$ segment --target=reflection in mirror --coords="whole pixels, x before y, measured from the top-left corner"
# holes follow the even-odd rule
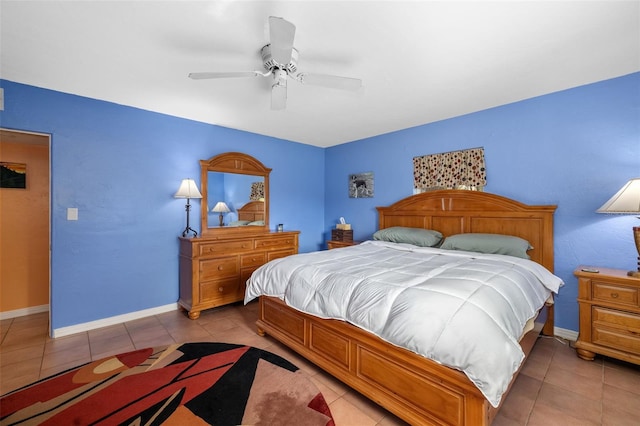
[[[219,202],[224,202],[230,211],[224,215],[223,226],[264,226],[264,178],[260,176],[213,172],[208,172],[208,200],[209,208],[208,227],[220,226],[219,215],[211,210]]]
[[[250,231],[268,231],[269,193],[269,175],[271,170],[254,158],[245,154],[235,152],[231,152],[212,157],[208,160],[201,160],[201,182],[203,198],[201,202],[201,231],[203,236],[229,232]],[[214,207],[219,203],[223,203],[227,206],[229,211],[214,211]]]

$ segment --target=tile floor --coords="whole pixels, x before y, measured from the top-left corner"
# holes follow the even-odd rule
[[[337,426],[400,425],[405,423],[328,375],[268,337],[259,337],[255,332],[254,322],[257,316],[257,303],[246,306],[234,305],[206,311],[195,321],[189,319],[179,310],[55,339],[47,338],[48,313],[38,314],[0,321],[0,394],[4,394],[23,385],[71,367],[107,356],[140,348],[159,346],[190,341],[219,341],[250,345],[270,351],[288,359],[308,373],[321,390],[329,404]],[[599,357],[592,363],[578,358],[568,342],[550,338],[540,338],[494,422],[494,426],[537,425],[611,425],[620,426],[640,424],[640,367]]]

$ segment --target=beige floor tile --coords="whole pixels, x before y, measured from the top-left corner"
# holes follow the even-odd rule
[[[340,398],[329,404],[331,412],[335,422],[336,426],[375,426],[377,422],[365,414],[352,404],[343,398]]]
[[[541,402],[536,402],[536,405],[526,426],[593,426],[600,425],[600,416],[589,419],[574,417],[572,413],[552,407]]]
[[[42,359],[45,348],[45,344],[42,340],[41,343],[26,347],[18,347],[12,350],[8,350],[0,352],[0,364],[2,367],[23,362],[23,361],[35,359]]]
[[[387,411],[374,402],[365,397],[359,393],[353,390],[349,390],[341,397],[353,405],[359,410],[378,423],[384,418],[387,413]]]
[[[88,344],[72,348],[46,353],[42,360],[42,369],[50,369],[62,365],[68,365],[74,362],[78,365],[87,362],[91,359],[91,353]]]
[[[88,333],[84,332],[54,339],[47,339],[45,346],[45,354],[60,351],[66,351],[85,346],[88,348],[89,346],[89,338]]]
[[[592,400],[601,400],[603,392],[603,375],[602,366],[595,366],[596,370],[589,368],[577,368],[572,364],[568,364],[566,369],[564,364],[552,363],[545,377],[544,382],[581,395]],[[578,360],[587,363],[589,361]]]
[[[564,388],[545,382],[542,386],[534,407],[534,411],[530,420],[530,423],[537,416],[538,406],[545,407],[564,414],[571,417],[588,422],[600,422],[602,411],[602,402],[585,396],[579,393],[570,391]]]
[[[640,399],[640,366],[627,363],[624,364],[620,363],[610,363],[605,364],[604,373],[604,383],[636,394]]]
[[[542,386],[542,381],[526,375],[520,375],[512,387],[499,412],[501,416],[514,422],[514,424],[526,424],[533,409],[537,397]]]
[[[640,394],[617,387],[605,384],[604,388],[603,405],[603,417],[613,416],[618,417],[626,414],[628,417],[637,419],[640,425]],[[609,414],[606,416],[604,414],[605,412]]]

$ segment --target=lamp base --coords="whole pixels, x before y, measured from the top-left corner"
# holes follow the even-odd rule
[[[198,234],[197,233],[193,228],[189,227],[188,227],[183,231],[182,235],[183,237],[187,237],[190,232],[192,232],[194,237],[197,237]]]

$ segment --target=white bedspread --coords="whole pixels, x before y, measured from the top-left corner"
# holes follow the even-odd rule
[[[525,357],[518,342],[526,322],[537,313],[552,292],[557,293],[563,282],[536,262],[503,255],[491,255],[420,247],[376,241],[368,241],[359,245],[346,248],[294,255],[269,262],[254,272],[247,284],[245,303],[261,295],[276,296],[298,310],[320,317],[344,320],[375,334],[385,340],[465,373],[493,406],[497,406],[512,377]]]

